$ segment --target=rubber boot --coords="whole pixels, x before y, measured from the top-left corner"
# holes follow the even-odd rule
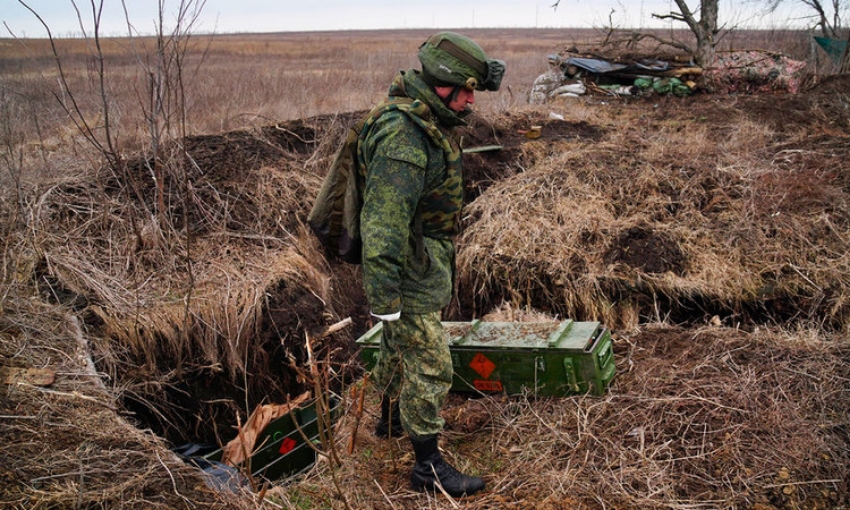
[[[453,497],[469,496],[484,489],[485,484],[482,478],[462,474],[444,460],[438,448],[438,435],[431,435],[422,437],[410,437],[414,450],[416,460],[411,477],[411,484],[414,489],[421,491],[433,491],[439,482],[444,491]]]
[[[401,437],[405,432],[401,423],[399,405],[398,400],[392,401],[392,406],[388,397],[384,396],[381,400],[381,415],[375,427],[375,435],[382,438],[395,437]]]

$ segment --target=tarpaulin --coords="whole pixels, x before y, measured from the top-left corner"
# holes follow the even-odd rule
[[[814,36],[814,39],[833,60],[836,64],[840,64],[843,56],[847,49],[847,41]]]

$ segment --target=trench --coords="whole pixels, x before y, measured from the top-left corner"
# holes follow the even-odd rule
[[[305,333],[313,335],[322,330],[325,305],[318,297],[302,289],[297,289],[295,297],[292,286],[281,286],[267,290],[267,305],[263,308],[244,371],[226,367],[208,367],[199,359],[178,359],[163,355],[156,359],[156,366],[150,367],[147,359],[126,355],[114,339],[100,337],[100,351],[94,358],[97,371],[115,378],[124,417],[138,428],[151,431],[175,447],[189,443],[200,445],[207,449],[220,447],[237,436],[237,423],[243,423],[257,406],[265,404],[283,404],[306,391],[315,389],[308,375]],[[348,382],[363,375],[352,340],[371,327],[362,307],[350,306],[346,309],[353,322],[349,328],[313,344],[315,358],[325,365],[334,367],[334,375],[325,379],[325,389],[338,394]],[[79,309],[90,335],[98,336],[103,334],[98,319],[84,309]],[[110,349],[109,344],[114,351],[104,355],[103,349]],[[200,335],[201,331],[191,331],[188,335],[195,335]]]
[[[119,386],[126,388],[120,393],[125,416],[139,428],[149,430],[176,446],[187,442],[219,446],[236,437],[236,423],[243,422],[254,408],[260,404],[283,403],[311,388],[303,377],[307,356],[303,341],[305,329],[316,331],[325,306],[317,297],[305,293],[293,303],[289,293],[270,295],[269,306],[264,309],[258,339],[244,373],[192,368],[193,363],[185,363],[175,375],[171,369],[179,363],[172,359],[160,359],[158,373],[146,373],[138,368],[142,360],[123,360],[124,369]],[[665,321],[686,326],[706,324],[716,315],[725,326],[750,330],[761,324],[777,324],[800,319],[799,303],[791,299],[776,299],[731,305],[700,295],[684,301],[654,294],[621,294],[621,299],[637,300],[639,312],[645,321],[653,321],[659,309],[665,312]],[[331,382],[331,391],[340,392],[344,385],[362,376],[362,367],[353,341],[372,327],[358,281],[350,280],[337,306],[347,306],[345,316],[353,317],[353,326],[319,345],[316,354],[319,359],[332,354],[336,366],[341,367],[340,376]],[[492,286],[475,293],[460,291],[458,301],[444,311],[444,321],[469,321],[513,298],[500,286]],[[567,316],[556,295],[535,291],[523,306],[556,316]],[[98,356],[96,364],[100,373],[116,373],[116,367],[104,363],[110,356]],[[338,267],[337,276],[350,274],[350,268]],[[67,291],[61,294],[73,302],[82,302]],[[609,289],[612,294],[620,291]]]
[[[360,376],[362,371],[353,342],[371,326],[358,273],[341,264],[330,264],[336,292],[333,303],[327,305],[306,289],[288,287],[266,288],[267,302],[262,309],[260,323],[243,370],[226,367],[210,367],[202,359],[181,359],[160,353],[151,368],[151,359],[112,353],[97,357],[99,371],[117,376],[126,417],[142,429],[148,429],[176,446],[185,443],[221,445],[236,436],[236,423],[243,422],[255,407],[262,404],[283,403],[311,388],[303,373],[307,358],[303,334],[322,329],[327,312],[340,317],[353,317],[353,326],[318,347],[317,357],[332,355],[340,375],[331,382],[337,392],[344,383]],[[331,117],[300,120],[264,128],[259,137],[247,132],[235,132],[214,136],[198,136],[187,140],[187,149],[203,173],[196,178],[215,181],[219,187],[238,180],[244,166],[288,165],[303,158],[312,158],[322,135],[332,137],[340,124],[350,123],[363,112],[355,112],[339,118]],[[465,146],[472,147],[500,145],[500,150],[488,150],[465,155],[465,200],[469,202],[481,195],[493,184],[514,174],[531,161],[522,161],[521,145],[528,139],[519,132],[529,122],[519,117],[506,125],[490,123],[483,119],[473,122],[464,134]],[[583,122],[547,121],[541,141],[600,139],[603,130]],[[244,204],[232,211],[232,217],[240,223],[251,223],[254,212]],[[446,310],[445,320],[470,320],[463,312]],[[188,343],[199,343],[192,336],[202,336],[202,331],[188,331]],[[98,323],[89,316],[89,326],[98,335]],[[204,222],[190,215],[188,221],[206,227]],[[470,310],[467,300],[454,310]],[[104,345],[115,344],[115,339],[105,338]],[[198,227],[196,235],[207,231]],[[143,160],[135,165],[144,168]]]
[[[319,346],[317,357],[329,356],[341,368],[332,383],[336,391],[363,374],[353,343],[370,325],[359,275],[349,267],[330,265],[337,292],[332,303],[327,303],[304,289],[271,288],[243,371],[228,367],[211,367],[199,359],[157,358],[155,362],[127,355],[118,345],[109,353],[110,338],[104,336],[100,353],[94,357],[97,370],[114,378],[108,383],[118,389],[126,417],[141,429],[148,429],[176,446],[187,442],[220,445],[236,436],[235,424],[244,420],[259,404],[280,403],[305,391],[309,385],[301,374],[307,360],[303,334],[327,327],[326,314],[354,318],[354,326]],[[811,306],[798,296],[759,296],[751,301],[732,303],[697,294],[686,297],[669,297],[619,281],[606,288],[602,282],[602,291],[611,302],[633,301],[642,320],[657,320],[657,309],[664,310],[664,319],[677,324],[703,324],[717,315],[725,326],[748,328],[761,324],[775,324],[811,319],[804,311]],[[486,194],[488,188],[534,164],[520,146],[528,141],[519,128],[527,127],[526,119],[513,119],[505,124],[476,123],[466,135],[467,146],[501,146],[501,150],[476,152],[465,156],[465,198],[468,203]],[[534,274],[535,285],[519,304],[510,288],[527,288],[527,281],[511,280],[515,275],[506,275],[503,281],[482,285],[465,283],[461,274],[456,300],[444,313],[444,320],[466,321],[480,316],[507,301],[562,317],[578,316],[582,320],[591,320],[580,310],[566,310],[556,281],[549,278],[541,266],[522,268],[525,275]],[[208,153],[208,165],[219,178],[223,172],[235,172],[248,153],[267,158],[264,165],[281,157],[312,158],[317,133],[305,128],[303,124],[266,130],[263,145],[247,134],[194,140]],[[608,262],[626,264],[654,274],[669,271],[681,276],[688,262],[672,240],[653,236],[651,232],[639,226],[626,230],[609,244]],[[59,279],[42,267],[40,277],[50,288],[46,297],[76,310],[94,336],[104,335],[100,323],[85,311],[93,300],[64,287]],[[604,137],[604,129],[581,122],[550,121],[545,125],[543,141],[596,141]],[[247,209],[243,219],[235,214],[242,224],[254,220]],[[201,332],[190,331],[185,333],[190,340]]]

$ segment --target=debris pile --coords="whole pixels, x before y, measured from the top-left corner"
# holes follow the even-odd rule
[[[672,94],[683,96],[692,94],[697,87],[696,81],[703,70],[690,61],[664,60],[650,58],[628,59],[608,59],[595,56],[585,56],[552,54],[548,56],[549,70],[535,79],[529,99],[531,104],[541,104],[560,97],[575,97],[588,93],[619,95]]]
[[[806,62],[793,60],[779,53],[756,51],[719,52],[713,65],[704,68],[696,65],[692,59],[677,57],[670,59],[647,57],[610,59],[588,54],[552,54],[547,57],[549,69],[534,81],[529,98],[530,104],[541,104],[560,98],[577,97],[586,94],[625,96],[672,95],[684,97],[699,91],[718,93],[734,93],[799,92],[802,81],[802,71]]]

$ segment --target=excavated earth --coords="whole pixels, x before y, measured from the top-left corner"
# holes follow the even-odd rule
[[[826,340],[796,341],[770,348],[784,333],[762,334],[798,314],[800,303],[773,303],[788,310],[740,308],[734,321],[716,320],[715,311],[728,311],[728,303],[694,302],[679,305],[669,300],[671,323],[648,325],[653,303],[639,310],[640,320],[615,332],[615,352],[620,372],[608,397],[597,404],[582,399],[521,405],[504,398],[475,399],[453,396],[445,413],[452,445],[460,452],[491,463],[490,493],[467,504],[469,508],[696,508],[699,504],[740,508],[846,508],[850,501],[850,422],[850,346],[839,338],[844,326],[816,315],[805,319],[824,323]],[[3,425],[0,435],[0,503],[15,508],[253,508],[259,504],[250,496],[217,491],[206,485],[198,470],[172,455],[167,447],[189,441],[222,442],[232,439],[237,414],[243,418],[253,406],[297,394],[310,386],[296,367],[308,358],[300,340],[347,316],[354,326],[324,340],[318,351],[343,367],[333,389],[347,394],[345,383],[363,375],[352,340],[370,328],[357,268],[311,259],[318,252],[296,245],[334,290],[322,293],[305,278],[270,277],[261,289],[265,296],[244,382],[226,370],[200,367],[171,371],[169,358],[151,369],[144,353],[106,347],[116,335],[104,297],[68,278],[45,259],[31,266],[40,291],[3,306],[0,354],[18,366],[51,369],[57,378],[50,386],[8,385],[0,405]],[[553,118],[546,106],[473,119],[463,133],[465,147],[501,147],[465,155],[465,199],[470,204],[504,181],[539,163],[547,145],[559,142],[603,143],[616,133],[666,127],[674,144],[676,131],[695,123],[720,138],[733,130],[729,120],[745,118],[766,128],[788,158],[807,155],[795,162],[799,172],[819,176],[845,198],[850,191],[850,127],[847,98],[850,76],[828,79],[799,95],[739,96],[698,95],[687,98],[583,98],[586,109],[607,109],[612,115]],[[295,177],[306,168],[321,174],[345,125],[363,112],[270,125],[257,131],[193,137],[184,144],[198,171],[191,175],[199,204],[232,197],[225,225],[234,238],[217,248],[222,262],[267,260],[284,246],[285,233],[300,230],[322,175]],[[358,454],[346,457],[340,476],[354,508],[417,508],[439,504],[407,491],[405,470],[389,468],[406,454],[366,436],[373,415],[367,413],[361,426]],[[623,265],[642,275],[687,275],[687,256],[674,239],[639,224],[625,229],[611,239],[602,258],[608,265]],[[445,319],[465,321],[500,307],[511,294],[484,285],[468,272],[461,274],[457,300],[445,311]],[[324,463],[300,490],[298,484],[271,490],[274,497],[342,508]],[[273,217],[258,214],[266,204],[247,182],[263,172],[279,172],[287,187]],[[176,209],[173,223],[184,224],[199,242],[219,239],[204,208]],[[652,490],[657,480],[641,479],[641,466],[657,477],[678,459],[690,458],[692,471],[675,464],[678,487]],[[523,305],[556,317],[562,310],[546,294],[531,290]],[[789,443],[787,455],[754,448],[774,432],[779,439],[810,441],[809,445]],[[353,407],[343,416],[342,442],[356,426]],[[803,189],[788,188],[788,195],[800,198],[795,208],[813,207]],[[536,415],[545,426],[519,424],[520,416]],[[530,457],[536,447],[550,459],[540,467]],[[83,182],[65,187],[68,196],[87,192]],[[383,496],[370,481],[358,481],[363,472],[373,472]],[[786,327],[807,329],[811,322],[788,320]],[[620,151],[618,164],[629,167],[629,150]],[[760,404],[788,418],[766,413],[759,423]],[[141,181],[138,193],[153,189],[153,182]],[[570,482],[553,482],[558,473],[569,473]],[[539,138],[527,134],[532,125],[542,126]],[[547,443],[570,449],[554,455]],[[647,292],[638,282],[632,282],[635,293]],[[523,463],[537,473],[516,471]],[[646,448],[665,450],[655,458]],[[840,308],[844,295],[831,297]],[[287,348],[282,338],[299,340]],[[788,404],[772,406],[770,397]],[[70,213],[59,220],[74,221]]]

